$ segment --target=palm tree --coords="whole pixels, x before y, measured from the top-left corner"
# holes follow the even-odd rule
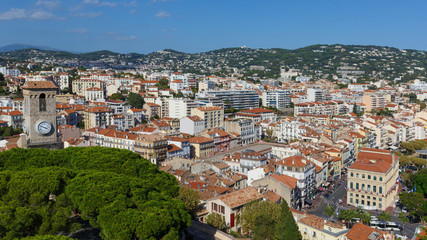
[[[360,219],[363,223],[368,224],[370,223],[371,219],[371,214],[367,212],[362,212],[364,213],[360,214]]]
[[[332,217],[334,214],[334,208],[331,206],[329,205],[328,204],[324,210],[324,214],[330,217]]]

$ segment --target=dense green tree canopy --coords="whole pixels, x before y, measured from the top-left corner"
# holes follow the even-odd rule
[[[10,239],[31,236],[72,232],[80,228],[76,216],[88,221],[94,227],[99,228],[104,239],[179,239],[179,233],[190,224],[191,219],[184,205],[177,197],[179,193],[179,188],[173,176],[159,171],[157,167],[136,154],[126,150],[96,147],[89,148],[69,148],[61,150],[52,151],[44,149],[14,149],[0,154],[0,238]],[[39,236],[30,239],[54,239]]]
[[[128,97],[127,98],[127,103],[133,107],[134,108],[142,108],[144,103],[144,100],[142,96],[138,94],[134,93],[129,93]]]

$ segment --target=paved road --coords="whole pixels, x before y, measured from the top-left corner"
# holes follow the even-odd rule
[[[346,181],[344,181],[343,184],[339,185],[335,190],[332,190],[332,194],[327,198],[321,197],[322,199],[321,203],[318,204],[318,206],[315,206],[315,210],[312,211],[308,210],[309,213],[326,219],[330,219],[331,218],[323,213],[327,205],[330,205],[336,208],[339,204],[339,199],[344,199],[342,198],[346,195],[345,184],[346,186]]]
[[[310,210],[306,211],[314,215],[321,217],[325,219],[331,219],[331,217],[327,216],[323,213],[327,205],[330,205],[336,208],[334,219],[337,219],[340,211],[347,209],[350,209],[345,206],[339,205],[339,199],[344,199],[342,198],[346,195],[346,191],[344,187],[347,183],[345,182],[337,188],[328,198],[322,198],[322,201],[318,205],[316,209],[311,211]],[[399,212],[393,212],[392,217],[392,221],[400,223],[403,227],[402,231],[398,234],[406,236],[410,239],[414,235],[415,229],[421,225],[419,224],[412,224],[408,223],[404,224],[399,221],[398,218]],[[375,216],[379,214],[376,212],[371,215]]]
[[[229,153],[231,154],[237,152],[241,152],[247,149],[250,149],[255,151],[259,151],[267,149],[272,147],[272,145],[268,143],[262,142],[256,142],[258,143],[254,143],[243,146],[224,152],[216,152],[215,155],[204,158],[201,160],[216,162],[222,160],[222,159],[225,155],[225,154]]]

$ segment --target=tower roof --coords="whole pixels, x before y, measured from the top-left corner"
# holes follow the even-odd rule
[[[57,89],[57,87],[53,82],[49,81],[27,81],[23,87],[22,85],[22,89]]]

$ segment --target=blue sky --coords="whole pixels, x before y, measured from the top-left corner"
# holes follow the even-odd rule
[[[427,1],[337,0],[299,0],[287,1],[257,0],[84,0],[2,0],[0,14],[0,46],[16,43],[24,43],[48,46],[65,50],[83,52],[105,49],[123,53],[133,52],[147,53],[168,48],[186,52],[201,52],[220,48],[246,46],[254,48],[270,48],[274,47],[292,49],[314,44],[352,44],[389,46],[407,49],[427,50]]]

